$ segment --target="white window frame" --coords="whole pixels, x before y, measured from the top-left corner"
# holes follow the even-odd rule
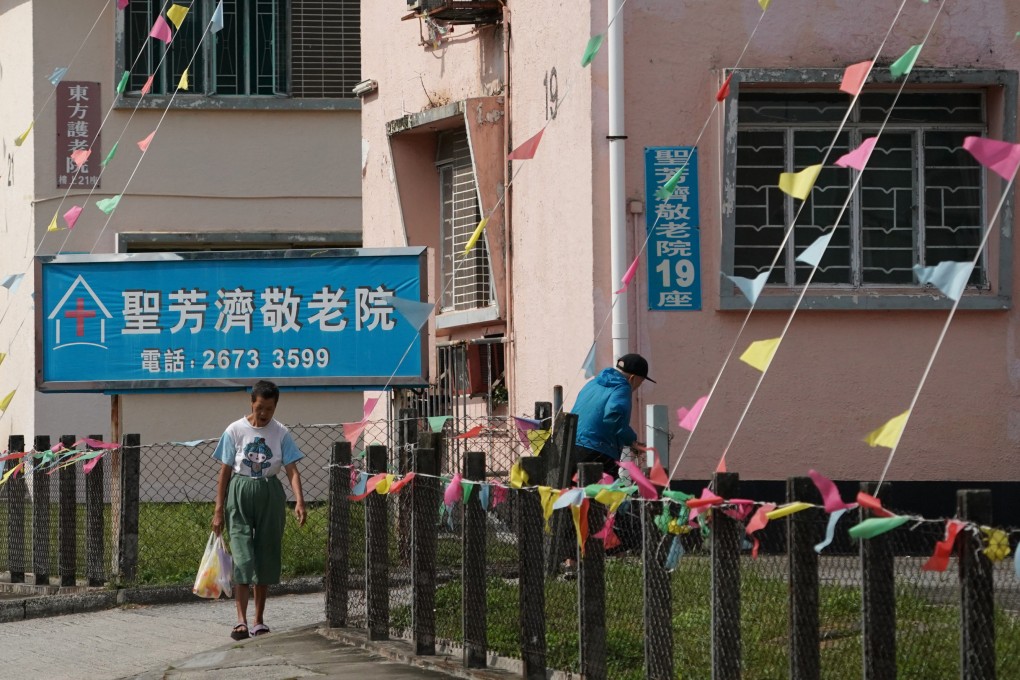
[[[842,76],[842,70],[826,69],[748,69],[735,71],[731,83],[731,92],[725,106],[722,196],[722,241],[721,264],[723,273],[732,273],[735,259],[737,135],[739,127],[738,106],[741,86],[771,90],[793,87],[811,88],[832,87],[835,91]],[[944,309],[953,303],[942,296],[917,286],[874,286],[856,287],[813,283],[801,307],[823,309]],[[1002,109],[993,118],[1001,119],[1001,130],[991,136],[1012,141],[1016,139],[1017,72],[1000,70],[915,70],[910,77],[919,88],[955,86],[968,90],[982,89],[986,94],[986,111],[994,106]],[[987,274],[993,277],[989,290],[968,289],[961,301],[961,308],[978,309],[1008,309],[1011,305],[1012,271],[1012,220],[1014,195],[1007,197],[997,225],[997,243],[994,250],[989,247],[984,255]],[[755,306],[761,309],[791,309],[796,302],[800,289],[799,285],[768,285]],[[725,279],[720,287],[720,309],[747,309],[750,303]],[[984,171],[984,219],[988,220],[990,196],[997,198],[1005,184],[995,175]],[[875,68],[869,85],[891,83],[888,71]],[[792,266],[788,253],[784,253],[776,267]],[[997,90],[997,97],[988,95]]]

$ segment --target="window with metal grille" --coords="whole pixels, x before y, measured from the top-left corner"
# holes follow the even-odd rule
[[[973,260],[985,223],[985,177],[981,168],[962,146],[965,136],[986,134],[986,107],[984,90],[904,91],[894,105],[895,92],[863,92],[837,139],[836,132],[847,111],[849,97],[830,88],[826,92],[746,90],[739,95],[736,163],[733,274],[753,278],[768,268],[790,224],[795,228],[769,279],[769,284],[794,285],[805,283],[812,267],[795,261],[795,257],[840,220],[812,282],[818,284],[855,289],[915,286],[914,265],[930,266],[946,260]],[[836,142],[808,200],[804,204],[780,191],[777,184],[780,172],[794,172],[822,162],[826,148]],[[833,161],[878,133],[891,107],[892,113],[845,212],[839,217],[858,171],[836,167]],[[987,257],[981,257],[968,285],[987,288]]]
[[[442,311],[447,312],[475,309],[493,304],[489,260],[484,237],[464,256],[464,250],[480,220],[479,199],[466,130],[460,129],[440,133],[438,141],[437,166],[439,173],[441,215]]]
[[[189,7],[189,13],[169,45],[148,36],[154,22],[171,4],[162,0],[135,0],[126,7],[124,14],[124,66],[131,72],[128,93],[140,93],[149,75],[153,75],[152,94],[174,93],[184,71],[188,68],[191,94],[212,94],[224,96],[289,96],[297,98],[353,98],[352,88],[360,79],[360,2],[356,0],[223,0],[223,29],[215,33],[207,30],[218,0],[175,0],[176,4]]]

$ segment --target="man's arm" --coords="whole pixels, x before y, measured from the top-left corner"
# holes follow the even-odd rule
[[[296,463],[290,463],[285,466],[285,470],[293,493],[295,497],[295,507],[294,512],[300,526],[304,526],[306,519],[306,514],[300,476]]]
[[[223,527],[223,512],[227,491],[233,470],[231,466],[226,464],[221,464],[221,468],[217,480],[217,492],[215,508],[212,523],[212,530],[215,534],[220,535]]]

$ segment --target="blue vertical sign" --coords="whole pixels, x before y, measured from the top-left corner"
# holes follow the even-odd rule
[[[645,147],[646,181],[646,221],[648,233],[648,307],[654,311],[696,311],[701,309],[700,233],[697,148],[688,146],[673,147]],[[660,198],[656,193],[682,167],[682,175],[669,198]]]

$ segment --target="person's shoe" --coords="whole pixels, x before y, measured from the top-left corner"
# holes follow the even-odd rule
[[[250,638],[248,625],[244,623],[238,623],[233,629],[230,635],[231,639],[238,641]]]
[[[252,637],[257,637],[261,635],[267,634],[271,632],[269,628],[265,625],[260,623],[261,624],[255,624],[251,630]]]

